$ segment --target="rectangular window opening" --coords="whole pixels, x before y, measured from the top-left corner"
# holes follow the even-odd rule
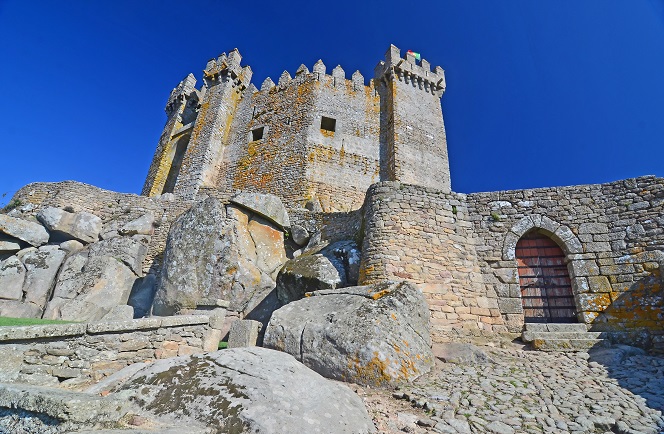
[[[261,128],[257,128],[251,131],[252,135],[252,141],[256,141],[261,140],[263,139],[264,129],[264,127],[259,127]]]
[[[336,126],[336,119],[323,116],[322,115],[320,129],[323,130],[331,132],[335,132]]]

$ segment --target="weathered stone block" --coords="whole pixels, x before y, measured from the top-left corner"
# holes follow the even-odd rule
[[[81,370],[79,369],[63,367],[57,367],[52,369],[51,375],[60,378],[75,378],[81,376]]]
[[[602,223],[583,223],[579,225],[579,234],[604,234],[609,232],[607,224]]]
[[[120,235],[130,236],[139,234],[142,235],[152,235],[154,229],[153,227],[155,218],[153,212],[149,212],[134,220],[127,223],[118,231]]]
[[[17,242],[19,240],[13,241],[12,241],[8,239],[0,239],[0,254],[11,253],[17,252],[21,249],[21,245]]]
[[[590,276],[586,279],[588,279],[589,288],[590,292],[601,293],[608,293],[612,291],[611,284],[606,276]]]
[[[257,193],[241,192],[234,196],[230,199],[231,203],[238,205],[258,214],[274,223],[283,229],[290,227],[290,222],[288,214],[280,199],[276,196],[269,194],[261,194]]]
[[[236,320],[231,325],[228,342],[228,348],[246,347],[251,346],[256,346],[258,338],[258,334],[262,325],[260,322],[251,320]]]
[[[210,329],[205,332],[203,337],[202,346],[203,351],[217,351],[221,340],[223,336],[221,330],[217,329]]]
[[[575,260],[570,262],[572,268],[572,272],[574,276],[580,277],[585,276],[595,276],[600,274],[599,268],[595,262],[590,260]]]
[[[610,294],[604,293],[588,293],[584,294],[578,294],[577,299],[578,297],[579,307],[581,311],[590,312],[601,312],[607,308],[611,303]]]
[[[498,303],[499,309],[502,314],[523,314],[523,310],[522,303],[520,298],[499,298]]]
[[[37,214],[37,219],[46,226],[55,240],[62,241],[70,239],[75,239],[85,243],[91,243],[97,241],[102,227],[102,222],[100,218],[87,212],[73,213],[58,208],[50,207],[46,207]]]

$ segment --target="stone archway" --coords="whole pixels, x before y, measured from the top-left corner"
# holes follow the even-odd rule
[[[576,306],[566,262],[565,254],[557,243],[548,236],[533,229],[524,235],[516,245],[516,257],[518,269],[520,291],[525,323],[567,323],[578,322],[576,311]]]
[[[518,276],[518,265],[516,257],[516,247],[520,239],[529,232],[539,232],[552,239],[563,250],[571,283],[578,320],[582,322],[584,318],[577,313],[581,312],[578,294],[588,292],[588,285],[584,276],[588,276],[584,271],[587,267],[584,257],[582,244],[570,228],[553,220],[546,216],[535,214],[523,218],[514,225],[505,236],[503,244],[502,255],[503,274],[509,274],[515,287],[516,291],[511,291],[508,299],[499,300],[499,306],[510,331],[520,331],[524,321],[524,315]]]

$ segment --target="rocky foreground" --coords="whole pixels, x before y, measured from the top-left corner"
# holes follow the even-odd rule
[[[227,350],[205,356],[178,358],[145,365],[140,364],[91,388],[86,393],[60,399],[57,395],[76,392],[41,392],[21,399],[40,409],[41,414],[5,409],[0,412],[0,433],[100,433],[241,433],[245,432],[286,433],[324,432],[329,433],[540,433],[655,434],[664,432],[664,358],[647,355],[639,349],[623,346],[577,353],[537,352],[509,343],[502,348],[464,344],[433,345],[437,358],[434,370],[413,382],[395,389],[375,388],[326,380],[285,354],[260,348]],[[126,415],[104,430],[74,428],[104,418],[110,420],[118,411]],[[58,408],[64,408],[57,417],[67,412],[67,421],[57,421],[52,417]],[[41,411],[56,403],[51,416]]]
[[[625,346],[579,353],[537,352],[509,345],[510,348],[472,347],[461,345],[456,348],[437,351],[439,358],[433,372],[394,392],[358,387],[353,388],[363,398],[379,432],[384,433],[408,432],[413,433],[612,433],[631,434],[664,432],[664,358],[648,356],[638,349]]]

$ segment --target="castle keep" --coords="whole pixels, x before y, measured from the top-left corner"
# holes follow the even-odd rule
[[[648,176],[603,184],[466,194],[454,193],[451,188],[446,139],[440,100],[446,85],[443,70],[391,46],[368,82],[357,70],[350,78],[339,65],[329,73],[321,60],[310,69],[302,64],[293,76],[284,71],[276,84],[269,77],[258,88],[251,83],[252,68],[243,65],[237,49],[207,62],[200,87],[191,73],[171,93],[166,106],[167,120],[140,196],[110,192],[77,183],[31,184],[20,190],[14,198],[33,205],[28,215],[46,207],[68,207],[95,214],[116,229],[149,211],[156,220],[138,278],[150,276],[160,285],[167,236],[174,220],[205,198],[216,198],[236,212],[229,199],[238,190],[279,196],[290,216],[290,228],[300,227],[328,243],[353,239],[361,252],[358,285],[405,280],[417,285],[427,298],[433,340],[448,341],[471,336],[522,331],[525,323],[577,323],[616,341],[634,343],[660,351],[664,348],[664,294],[661,269],[664,263],[664,179]],[[237,317],[248,316],[249,308],[237,308]],[[294,237],[287,226],[286,237]]]
[[[428,61],[417,62],[411,53],[401,58],[399,49],[392,46],[375,69],[374,76],[365,86],[365,79],[357,70],[348,80],[343,69],[337,65],[329,75],[322,61],[318,61],[311,70],[302,64],[293,77],[285,71],[276,84],[268,77],[258,90],[250,81],[252,74],[250,66],[242,67],[240,53],[236,50],[209,61],[203,73],[203,85],[197,90],[191,74],[173,90],[166,106],[168,119],[141,194],[153,196],[169,192],[184,198],[193,198],[202,190],[248,190],[276,194],[291,204],[310,205],[328,211],[357,209],[362,205],[367,188],[377,181],[398,181],[451,191],[446,141],[440,99],[445,89],[444,71],[438,66],[432,71]]]

